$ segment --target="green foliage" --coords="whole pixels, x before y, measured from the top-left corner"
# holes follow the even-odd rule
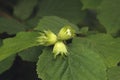
[[[38,61],[38,57],[41,53],[42,51],[42,47],[36,46],[38,47],[32,47],[25,50],[21,52],[20,51],[18,55],[24,60],[27,61],[35,62]]]
[[[80,9],[82,8],[82,4],[81,4],[80,0],[70,0],[72,1],[64,0],[41,0],[39,6],[39,10],[37,16],[37,17],[50,16],[55,16],[53,15],[68,19],[69,20],[75,23],[79,23],[81,20],[82,19],[84,18],[84,12]]]
[[[22,24],[21,24],[14,19],[8,19],[0,17],[0,33],[5,32],[6,32],[10,34],[14,34],[21,31],[24,31],[26,26]]]
[[[28,19],[32,14],[32,12],[37,3],[38,0],[30,0],[32,1],[26,0],[19,0],[18,4],[14,7],[14,15],[18,18],[22,19],[23,20]]]
[[[103,0],[81,0],[81,1],[83,4],[83,9],[96,9],[100,4]]]
[[[120,1],[118,0],[80,0],[6,0],[1,0],[0,3],[0,80],[2,75],[6,77],[10,80],[8,76],[14,75],[12,79],[19,80],[15,78],[19,71],[25,74],[22,80],[26,80],[25,76],[27,76],[25,72],[27,72],[32,75],[36,73],[41,80],[119,80],[120,70],[119,64],[120,60],[120,49],[119,51],[120,45],[120,10],[119,12],[120,5]],[[40,33],[46,30],[51,31],[57,35],[54,40],[52,36],[53,43],[49,46],[42,46],[38,41],[38,37],[41,39]],[[59,30],[65,26],[70,26],[77,31],[75,31],[76,36],[69,39],[65,38],[66,34],[69,34],[67,29],[62,31],[61,35],[65,35],[64,36],[64,39],[59,39],[58,36]],[[27,63],[34,64],[31,69],[23,68],[19,65],[19,56],[22,64],[23,62],[25,67],[31,65],[25,64]],[[63,43],[62,48],[58,43],[57,48],[59,47],[59,49],[53,49],[57,41]],[[48,40],[50,38],[43,34],[42,39],[44,40],[39,40],[40,41]],[[14,69],[10,69],[14,62],[18,63]],[[32,76],[28,76],[30,80],[37,80]],[[54,57],[54,50],[56,54],[61,54]],[[15,34],[17,36],[11,36]],[[65,53],[67,55],[61,55]],[[9,71],[9,69],[15,71]],[[2,80],[7,80],[3,78]],[[19,70],[18,72],[15,70]],[[64,53],[57,53],[62,52]],[[49,34],[46,35],[49,36]]]
[[[1,74],[5,71],[9,69],[12,65],[15,58],[15,55],[13,55],[9,57],[2,61],[0,61],[0,74]],[[0,46],[2,46],[2,40],[0,38]]]
[[[108,76],[109,80],[120,80],[120,67],[116,66],[118,67],[113,67],[109,69],[108,70]]]
[[[115,34],[119,29],[120,31],[120,11],[118,10],[120,7],[119,2],[120,4],[120,0],[108,0],[110,1],[106,0],[103,0],[103,1],[99,7],[98,11],[99,10],[98,18],[100,21],[102,25],[104,25],[107,31],[107,33],[110,33]]]
[[[16,37],[12,38],[5,39],[3,42],[3,46],[0,47],[0,61],[1,61],[10,56],[14,54],[16,54],[16,53],[28,48],[33,46],[37,46],[38,45],[36,39],[38,35],[38,33],[36,32],[22,32],[18,33]]]
[[[46,30],[50,30],[56,33],[58,33],[60,29],[66,25],[69,25],[76,29],[78,32],[78,27],[75,25],[64,19],[54,16],[47,16],[43,18],[42,18],[35,29],[36,30],[42,30],[40,31]]]
[[[91,45],[95,46],[92,48],[95,49],[103,58],[105,62],[108,67],[116,66],[117,64],[120,60],[120,49],[119,51],[120,45],[120,38],[116,39],[114,39],[111,35],[107,34],[98,34],[90,36],[88,38],[89,42],[91,42]]]
[[[11,56],[7,58],[2,61],[0,61],[0,74],[9,69],[12,65],[15,58],[15,56],[11,55],[13,56]]]
[[[90,49],[88,43],[87,45],[82,42],[81,40],[81,43],[79,38],[76,38],[74,39],[72,44],[68,46],[68,54],[69,52],[68,56],[64,57],[58,56],[57,59],[54,59],[53,54],[51,50],[51,48],[44,49],[43,53],[42,54],[39,58],[39,60],[37,64],[37,68],[38,76],[44,80],[60,80],[58,79],[65,80],[106,80],[106,68],[103,61],[98,54]]]
[[[79,33],[84,34],[88,35],[87,34],[89,29],[86,25],[85,27],[82,27],[79,31]]]

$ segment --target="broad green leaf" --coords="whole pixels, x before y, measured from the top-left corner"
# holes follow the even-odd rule
[[[23,20],[24,20],[30,17],[32,13],[34,8],[35,8],[36,5],[38,0],[19,0],[19,2],[14,8],[14,15],[19,18]]]
[[[108,79],[111,80],[120,80],[120,67],[116,66],[118,67],[113,67],[109,69],[108,70]]]
[[[13,19],[2,18],[1,16],[0,21],[0,33],[5,32],[12,34],[14,34],[20,31],[24,31],[26,26],[20,23]]]
[[[106,69],[105,65],[103,61],[99,55],[100,54],[98,54],[91,49],[90,48],[89,44],[85,43],[87,42],[82,41],[78,38],[74,38],[76,39],[73,39],[73,43],[72,44],[68,46],[68,52],[69,52],[68,56],[65,57],[57,56],[57,58],[55,59],[52,52],[52,48],[46,48],[41,55],[40,54],[39,60],[37,64],[37,69],[38,77],[43,79],[44,80],[106,80]]]
[[[103,0],[80,0],[83,4],[83,9],[88,9],[86,8],[91,9],[96,9],[100,4]]]
[[[115,66],[116,66],[119,61],[120,61],[120,49],[119,51],[120,47],[120,38],[116,39],[114,39],[111,35],[105,34],[98,34],[94,35],[90,36],[89,35],[88,40],[93,47],[94,50],[98,51],[98,52],[103,58],[108,67]]]
[[[11,55],[13,56],[11,56],[7,58],[2,61],[0,61],[0,74],[1,74],[5,71],[9,69],[12,65],[15,58],[15,56]]]
[[[18,33],[16,37],[12,38],[5,39],[3,42],[3,44],[0,48],[0,61],[1,61],[10,56],[16,53],[21,51],[30,47],[37,46],[38,44],[36,40],[38,35],[38,33],[36,32],[22,32]]]
[[[83,19],[85,15],[83,11],[81,11],[82,5],[80,1],[81,0],[68,0],[70,1],[66,0],[41,0],[39,6],[39,10],[37,14],[37,17],[50,16],[57,16],[70,20],[71,22],[78,23]]]
[[[32,47],[27,49],[23,51],[18,54],[23,60],[28,61],[34,62],[38,61],[38,57],[41,53],[42,51],[42,47],[38,46],[36,47]]]
[[[120,10],[119,12],[120,4],[120,0],[108,0],[110,1],[106,0],[103,0],[103,1],[99,7],[99,11],[98,18],[102,25],[104,25],[107,31],[107,33],[113,33],[111,34],[118,32],[116,31],[120,30]]]
[[[42,18],[35,29],[36,30],[40,30],[41,31],[46,30],[50,30],[56,33],[58,33],[62,27],[66,26],[67,25],[71,25],[69,26],[73,27],[77,32],[78,28],[76,25],[72,24],[68,21],[64,19],[54,16],[47,16],[43,18]]]
[[[5,71],[9,69],[12,65],[15,58],[15,56],[11,55],[13,56],[11,56],[6,59],[2,61],[0,61],[0,74],[1,74]],[[2,44],[2,40],[0,38],[0,47]]]

